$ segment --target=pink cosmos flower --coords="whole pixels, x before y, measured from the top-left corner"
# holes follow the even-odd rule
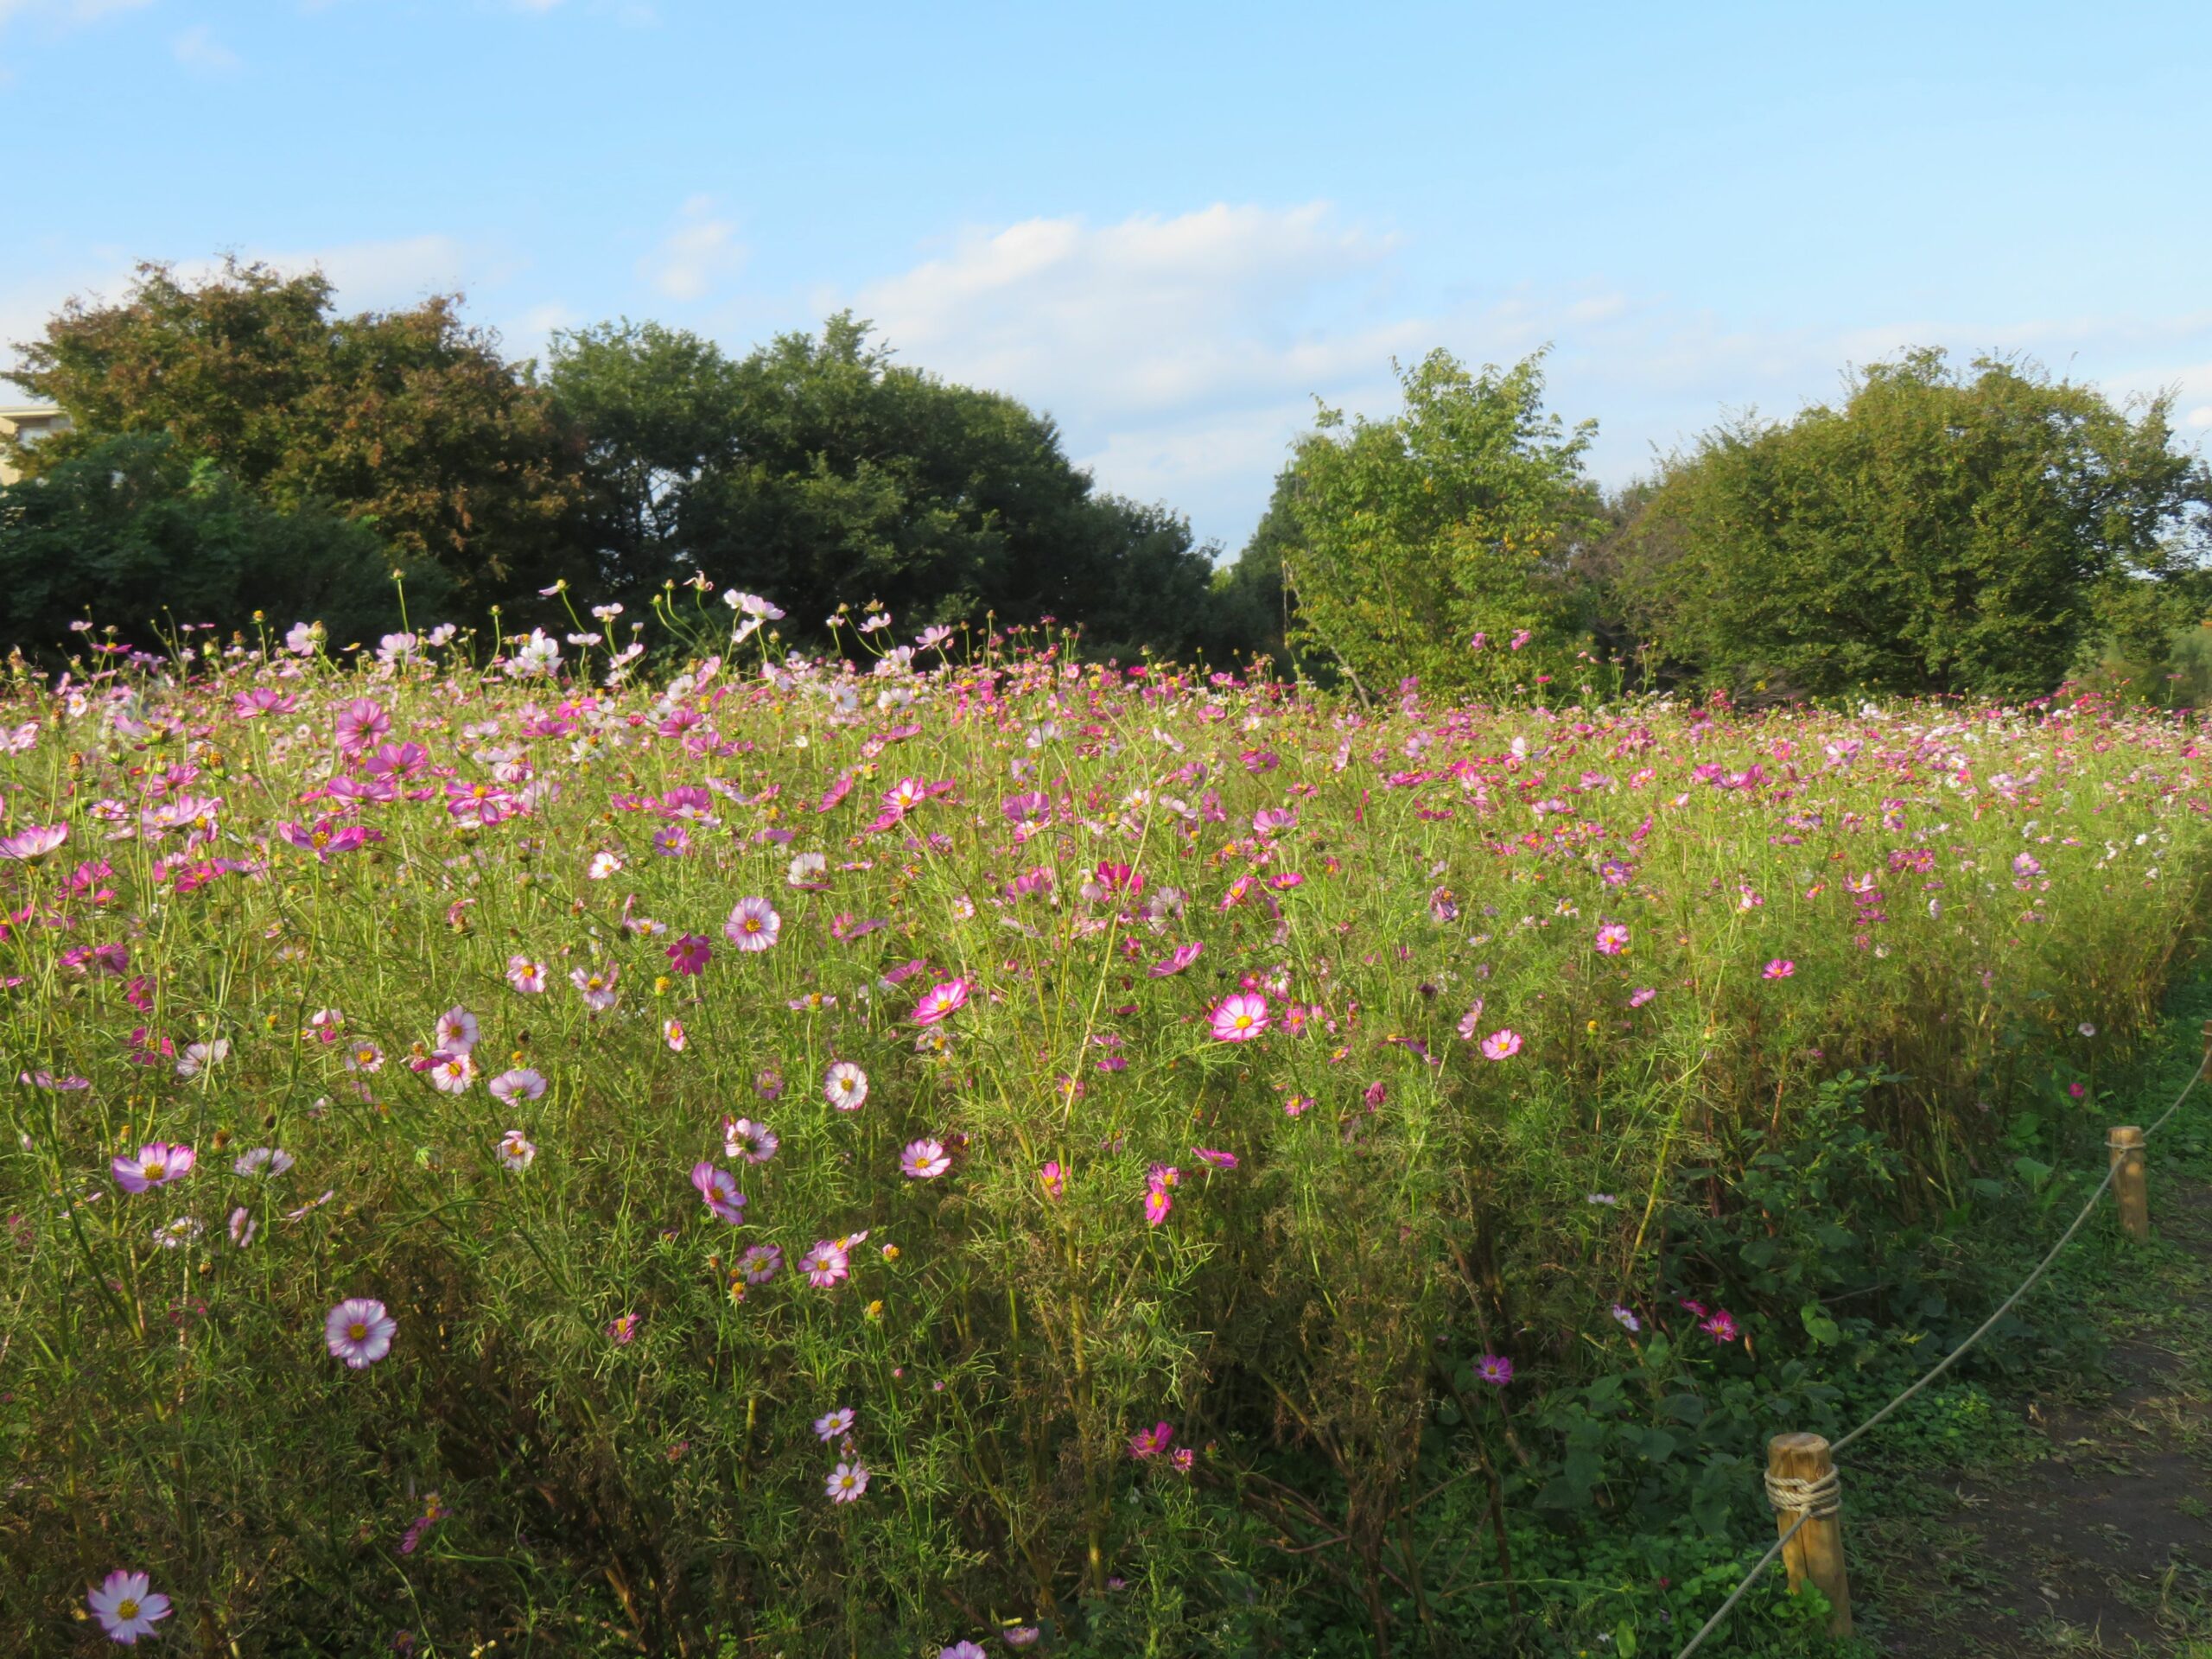
[[[779,1146],[779,1137],[765,1125],[743,1118],[726,1119],[723,1124],[725,1154],[755,1164],[766,1162],[772,1158]]]
[[[1224,1150],[1194,1147],[1193,1154],[1203,1162],[1213,1167],[1224,1170],[1236,1170],[1239,1166],[1239,1160],[1236,1154]]]
[[[1143,1211],[1147,1224],[1156,1228],[1165,1221],[1173,1207],[1173,1200],[1170,1192],[1166,1185],[1155,1185],[1148,1187],[1143,1206]]]
[[[385,839],[380,832],[362,825],[337,826],[327,817],[318,820],[311,828],[287,820],[276,824],[277,836],[293,846],[312,852],[319,863],[327,863],[332,854],[356,850],[368,843]]]
[[[1700,1328],[1707,1332],[1716,1343],[1724,1344],[1734,1340],[1738,1333],[1737,1325],[1732,1317],[1726,1309],[1715,1311],[1712,1316],[1702,1322]]]
[[[833,1503],[845,1503],[855,1501],[865,1492],[870,1476],[865,1465],[856,1461],[849,1464],[840,1461],[825,1483],[826,1492]]]
[[[1242,1041],[1258,1037],[1267,1029],[1271,1020],[1267,998],[1256,992],[1235,993],[1223,999],[1210,1013],[1211,1033],[1215,1040]]]
[[[1594,947],[1599,954],[1616,956],[1621,954],[1627,949],[1630,940],[1630,930],[1626,925],[1609,922],[1600,925],[1597,932]]]
[[[111,1166],[115,1180],[128,1192],[137,1193],[167,1185],[188,1174],[196,1162],[196,1154],[189,1145],[156,1142],[143,1145],[135,1157],[117,1156]]]
[[[695,1165],[690,1178],[709,1212],[732,1225],[742,1224],[746,1200],[733,1175],[709,1162],[702,1161]]]
[[[1769,981],[1783,979],[1795,976],[1796,965],[1793,960],[1778,958],[1769,961],[1761,971],[1763,978]]]
[[[366,753],[389,733],[392,723],[388,711],[371,699],[363,698],[352,700],[340,707],[335,718],[334,729],[337,747],[347,753]]]
[[[810,1285],[818,1288],[833,1287],[849,1275],[849,1259],[846,1249],[832,1241],[817,1242],[798,1259],[795,1268],[806,1275]]]
[[[1203,943],[1192,942],[1178,946],[1169,957],[1153,964],[1147,971],[1151,977],[1163,977],[1179,973],[1190,966],[1204,951]]]
[[[940,1649],[938,1659],[987,1659],[985,1649],[976,1642],[964,1638]]]
[[[547,969],[543,964],[522,955],[510,957],[506,972],[507,981],[516,991],[526,994],[539,994],[546,991],[548,982]]]
[[[633,1312],[628,1312],[610,1321],[606,1329],[606,1334],[618,1344],[626,1345],[632,1342],[637,1333],[640,1316]]]
[[[1478,1361],[1478,1373],[1481,1381],[1498,1388],[1503,1388],[1511,1382],[1514,1373],[1513,1363],[1508,1357],[1486,1353]]]
[[[0,838],[0,858],[18,861],[29,861],[40,857],[60,846],[67,837],[67,826],[58,825],[37,826]]]
[[[613,1007],[617,1000],[616,983],[620,976],[620,965],[608,964],[602,967],[588,969],[581,967],[572,970],[569,977],[588,1007],[595,1012],[603,1012]]]
[[[452,1094],[464,1093],[471,1087],[478,1075],[478,1069],[471,1054],[439,1051],[431,1056],[426,1070],[430,1082],[439,1091]]]
[[[1642,988],[1634,992],[1629,1000],[1629,1007],[1632,1008],[1641,1007],[1655,999],[1656,995],[1656,989],[1651,988]]]
[[[766,1283],[774,1278],[781,1265],[782,1253],[780,1247],[773,1244],[756,1244],[747,1248],[738,1259],[737,1270],[747,1284],[755,1286]]]
[[[372,1299],[357,1298],[343,1300],[330,1310],[326,1319],[325,1333],[328,1351],[353,1369],[361,1370],[385,1357],[391,1349],[397,1325],[381,1301]]]
[[[605,880],[625,868],[623,861],[619,855],[610,850],[602,850],[594,854],[588,862],[586,873],[588,880]]]
[[[934,1025],[966,1005],[970,991],[969,982],[964,978],[957,978],[934,985],[920,999],[912,1016],[915,1022],[925,1026]]]
[[[1480,1046],[1482,1053],[1491,1061],[1501,1061],[1519,1052],[1522,1046],[1522,1039],[1520,1034],[1509,1028],[1503,1028],[1493,1033],[1482,1040]]]
[[[741,899],[731,912],[723,927],[724,934],[737,949],[748,953],[766,950],[777,943],[780,925],[780,917],[764,897],[750,897]]]
[[[950,1169],[950,1160],[942,1144],[934,1139],[922,1139],[909,1143],[901,1154],[900,1166],[902,1173],[911,1179],[934,1179]]]
[[[526,1170],[534,1160],[537,1149],[526,1137],[523,1130],[518,1128],[507,1131],[499,1141],[499,1154],[502,1163],[509,1171],[518,1173]]]
[[[440,1015],[434,1027],[434,1047],[451,1052],[465,1054],[472,1052],[479,1039],[480,1026],[476,1016],[462,1007],[456,1007]]]
[[[233,1162],[233,1172],[241,1176],[251,1177],[282,1175],[294,1166],[296,1160],[292,1154],[279,1148],[260,1147],[249,1149],[239,1155]]]
[[[235,1207],[228,1219],[227,1230],[233,1244],[241,1249],[250,1245],[257,1230],[257,1222],[245,1206]]]
[[[105,1636],[120,1645],[135,1645],[141,1637],[155,1634],[156,1622],[172,1612],[171,1600],[165,1595],[151,1591],[149,1574],[119,1570],[111,1572],[98,1588],[87,1592],[86,1604]]]
[[[1130,1458],[1140,1460],[1147,1459],[1167,1450],[1173,1441],[1173,1431],[1172,1425],[1163,1421],[1157,1423],[1150,1429],[1139,1431],[1128,1443]]]
[[[514,1068],[503,1072],[488,1084],[488,1093],[504,1104],[512,1104],[520,1100],[534,1101],[543,1097],[548,1087],[547,1081],[542,1074],[533,1068]]]
[[[1474,1040],[1479,1029],[1478,1023],[1484,1007],[1484,999],[1478,996],[1458,1023],[1456,1028],[1459,1036],[1465,1040]]]
[[[1047,1160],[1039,1169],[1039,1179],[1047,1199],[1057,1201],[1064,1197],[1065,1187],[1065,1174],[1058,1160]]]
[[[702,973],[711,959],[710,943],[704,936],[685,932],[665,949],[675,973],[686,977]]]
[[[842,1111],[857,1110],[868,1096],[869,1084],[866,1073],[858,1065],[849,1061],[837,1061],[829,1067],[823,1087],[824,1097],[837,1109]]]
[[[852,1408],[842,1408],[832,1411],[814,1421],[813,1428],[819,1440],[828,1442],[840,1439],[851,1432],[856,1421],[856,1413]]]
[[[671,1051],[680,1052],[687,1049],[688,1039],[685,1028],[680,1020],[671,1017],[663,1023],[663,1033],[665,1043]]]

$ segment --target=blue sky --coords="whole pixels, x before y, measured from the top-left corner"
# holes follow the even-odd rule
[[[1380,414],[1392,408],[1389,362],[1443,345],[1472,361],[1508,361],[1549,342],[1553,406],[1601,423],[1593,470],[1618,484],[1731,410],[1783,414],[1834,392],[1843,369],[1914,343],[2020,353],[2120,395],[2173,387],[2186,439],[2212,439],[2212,215],[2205,213],[2203,63],[2212,57],[2212,6],[1444,4],[758,4],[741,0],[0,0],[0,110],[12,162],[0,188],[0,341],[25,338],[67,294],[119,294],[135,258],[203,263],[224,251],[326,269],[351,307],[391,305],[455,288],[518,355],[539,351],[550,329],[626,314],[700,329],[736,350],[847,306],[874,319],[902,359],[1048,409],[1103,486],[1187,511],[1200,535],[1240,545],[1314,398]]]

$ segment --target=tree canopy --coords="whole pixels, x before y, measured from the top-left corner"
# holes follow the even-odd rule
[[[166,434],[186,457],[207,460],[280,511],[321,505],[370,524],[397,552],[436,559],[464,603],[493,601],[566,569],[567,525],[576,499],[573,466],[543,391],[499,353],[496,335],[461,322],[457,298],[436,296],[407,310],[337,315],[330,282],[316,270],[285,277],[262,264],[230,260],[204,280],[187,281],[168,264],[142,264],[124,300],[111,306],[68,302],[36,340],[20,343],[16,380],[70,411],[75,427],[24,453],[27,473],[49,471],[114,435]]]
[[[2167,398],[2119,408],[2098,392],[2015,363],[1980,358],[1962,373],[1940,352],[1927,349],[1855,374],[1840,407],[1813,406],[1786,423],[1748,419],[1719,428],[1666,467],[1627,528],[1617,573],[1623,597],[1664,661],[1703,680],[1810,694],[1951,691],[2013,696],[2051,690],[2101,633],[2160,629],[2183,590],[2171,584],[2202,558],[2205,467],[2174,448]]]
[[[1381,692],[1408,675],[1442,692],[1494,690],[1534,682],[1538,672],[1573,652],[1572,612],[1558,575],[1568,549],[1594,519],[1597,496],[1582,469],[1594,422],[1570,429],[1543,408],[1541,353],[1504,372],[1490,366],[1474,374],[1441,349],[1399,372],[1404,410],[1392,420],[1351,419],[1325,406],[1291,462],[1292,486],[1276,495],[1291,522],[1277,541],[1297,605],[1289,642],[1324,652],[1363,688]]]

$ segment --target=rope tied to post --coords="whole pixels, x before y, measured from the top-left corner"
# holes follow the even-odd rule
[[[1777,1514],[1802,1516],[1811,1519],[1824,1519],[1840,1513],[1840,1471],[1833,1469],[1814,1479],[1765,1473],[1764,1488],[1770,1504]]]

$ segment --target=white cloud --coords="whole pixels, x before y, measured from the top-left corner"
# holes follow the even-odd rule
[[[659,292],[678,301],[693,302],[705,297],[721,281],[737,273],[746,263],[747,250],[736,241],[735,222],[715,216],[713,198],[702,194],[690,197],[683,204],[676,226],[652,253],[638,261],[637,271]]]
[[[195,25],[176,36],[172,43],[173,53],[180,65],[197,73],[219,75],[234,72],[241,66],[238,54],[217,41],[207,24]]]
[[[153,0],[0,0],[0,28],[19,19],[43,21],[56,28],[74,27],[93,22],[111,15],[143,9]]]

